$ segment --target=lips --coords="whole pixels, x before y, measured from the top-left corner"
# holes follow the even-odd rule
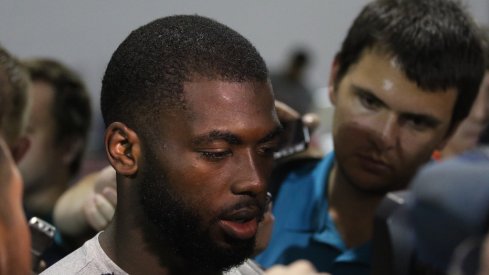
[[[388,172],[392,170],[392,166],[390,165],[386,162],[377,158],[372,157],[364,155],[359,155],[359,158],[361,162],[362,167],[363,167],[368,170],[375,173],[383,173]]]
[[[259,214],[259,210],[249,209],[243,209],[235,211],[224,217],[219,221],[219,225],[224,232],[230,236],[234,238],[244,240],[249,239],[255,236],[257,231],[258,226]]]

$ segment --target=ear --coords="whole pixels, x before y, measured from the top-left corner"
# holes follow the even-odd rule
[[[26,136],[21,136],[17,141],[12,147],[11,150],[12,156],[13,158],[15,163],[18,164],[22,159],[23,158],[30,147],[30,139]]]
[[[108,160],[117,172],[125,176],[132,176],[136,174],[138,170],[138,160],[140,156],[140,141],[135,131],[129,128],[125,124],[118,122],[114,122],[108,126],[105,135],[105,143]]]
[[[337,98],[336,99],[337,82],[337,76],[339,68],[339,63],[338,56],[336,56],[333,61],[332,65],[331,66],[329,79],[328,86],[328,93],[331,104],[335,106]]]

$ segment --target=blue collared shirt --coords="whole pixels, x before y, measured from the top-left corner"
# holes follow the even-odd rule
[[[347,248],[338,232],[334,223],[328,213],[327,188],[329,174],[334,164],[334,153],[330,153],[318,163],[297,169],[289,173],[285,179],[274,201],[275,224],[269,245],[265,251],[255,258],[265,269],[275,264],[288,264],[299,259],[306,259],[312,262],[319,271],[325,271],[337,275],[343,275],[370,274],[371,242],[355,248]]]

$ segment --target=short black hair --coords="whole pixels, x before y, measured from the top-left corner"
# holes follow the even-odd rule
[[[22,61],[28,72],[32,82],[40,81],[44,82],[52,86],[54,93],[54,99],[52,113],[55,123],[55,141],[57,144],[68,141],[72,138],[81,138],[83,145],[70,165],[70,174],[75,175],[79,170],[82,162],[85,145],[87,144],[89,129],[90,131],[92,113],[89,93],[79,75],[69,68],[56,60],[47,58],[36,58],[32,59],[27,59]]]
[[[460,121],[467,116],[477,95],[484,71],[484,56],[480,31],[469,14],[458,1],[446,0],[376,0],[366,5],[357,17],[350,28],[339,52],[336,57],[339,66],[335,86],[339,83],[351,67],[358,62],[362,55],[367,50],[379,51],[395,57],[401,69],[411,81],[415,82],[420,87],[427,90],[432,90],[456,88],[458,95],[451,121],[451,129]]]
[[[481,27],[483,42],[485,56],[486,68],[485,66],[486,71],[489,71],[489,26],[483,26]]]
[[[152,122],[168,109],[185,107],[185,102],[183,96],[183,83],[199,78],[237,82],[267,82],[269,77],[267,68],[263,59],[253,45],[240,34],[226,26],[211,19],[196,15],[177,15],[157,19],[133,31],[121,44],[112,56],[103,79],[101,97],[101,107],[103,118],[106,126],[116,121],[122,122],[134,129],[141,130],[152,126]]]

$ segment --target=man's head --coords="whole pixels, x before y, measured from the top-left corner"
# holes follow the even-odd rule
[[[28,274],[30,270],[30,236],[27,223],[22,208],[22,179],[13,159],[13,154],[20,158],[28,147],[28,143],[21,140],[25,126],[26,114],[28,107],[28,79],[25,73],[16,60],[4,49],[0,46],[0,178],[0,274]],[[9,144],[5,141],[4,136],[8,138]]]
[[[336,105],[333,132],[338,167],[344,177],[356,187],[364,191],[380,193],[404,187],[418,167],[429,159],[433,150],[441,148],[452,131],[461,120],[466,117],[477,93],[484,69],[483,53],[479,30],[465,12],[456,2],[443,0],[378,0],[370,3],[363,9],[352,25],[333,64],[330,93],[332,102]]]
[[[15,161],[18,162],[23,156],[29,147],[29,142],[24,136],[26,130],[29,113],[29,104],[30,100],[29,91],[29,81],[26,73],[15,57],[11,56],[6,50],[0,47],[0,130],[3,135]]]
[[[141,214],[146,241],[165,266],[177,269],[183,267],[193,270],[222,270],[238,264],[252,253],[258,220],[262,219],[266,198],[266,179],[271,171],[273,150],[276,146],[279,124],[274,108],[274,102],[265,63],[254,47],[243,37],[233,30],[210,19],[198,16],[172,16],[156,20],[132,32],[117,49],[108,65],[103,81],[101,101],[102,112],[106,125],[106,144],[109,160],[118,173],[118,213],[127,204],[131,204],[130,213],[118,214],[123,216]],[[130,199],[126,189],[131,189],[136,199]]]
[[[66,187],[68,178],[75,176],[80,167],[86,143],[91,121],[91,109],[89,95],[83,83],[78,75],[62,64],[54,60],[48,59],[32,59],[23,61],[31,79],[32,108],[27,130],[28,135],[31,141],[31,147],[22,161],[19,165],[26,184],[26,190],[35,186],[46,188],[45,183],[53,184],[52,172],[63,168],[65,177],[62,184]]]

